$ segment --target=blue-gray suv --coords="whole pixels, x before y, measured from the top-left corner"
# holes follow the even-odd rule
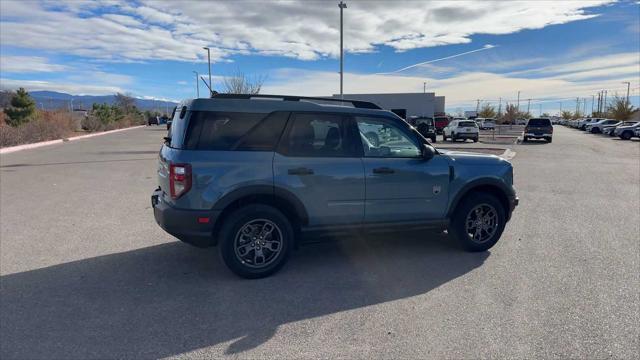
[[[170,131],[159,153],[158,172],[159,186],[151,197],[156,222],[170,234],[185,242],[202,247],[218,245],[223,261],[237,275],[248,278],[266,277],[283,267],[299,239],[310,233],[329,233],[360,230],[392,231],[414,229],[445,229],[467,251],[486,251],[497,242],[518,201],[513,184],[513,171],[510,162],[496,156],[437,150],[415,129],[396,115],[369,102],[287,96],[219,94],[210,98],[184,101],[176,109]]]

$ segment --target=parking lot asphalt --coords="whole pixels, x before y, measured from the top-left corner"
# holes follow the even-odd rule
[[[461,253],[444,234],[418,233],[356,237],[302,246],[279,274],[262,280],[245,280],[235,277],[222,264],[215,248],[202,250],[181,243],[165,233],[154,223],[149,197],[156,184],[156,157],[164,131],[159,127],[145,128],[0,156],[0,358],[148,358],[171,357],[311,358],[324,357],[359,358],[635,358],[640,351],[640,142],[595,136],[555,125],[554,143],[513,144],[516,188],[521,201],[498,244],[487,253]]]

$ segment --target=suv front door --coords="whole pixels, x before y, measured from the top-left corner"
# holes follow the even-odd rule
[[[294,113],[291,118],[283,135],[273,160],[274,180],[276,188],[283,188],[297,197],[302,203],[307,211],[310,226],[350,224],[357,225],[362,224],[364,213],[364,172],[355,130],[352,123],[341,115],[322,113]]]
[[[376,117],[354,116],[360,135],[364,155],[363,159],[365,178],[365,214],[364,219],[366,223],[409,221],[423,221],[443,219],[447,207],[449,170],[448,163],[442,156],[436,156],[426,162],[421,155],[422,140],[398,119]],[[371,143],[363,133],[377,129],[380,141],[377,145]]]

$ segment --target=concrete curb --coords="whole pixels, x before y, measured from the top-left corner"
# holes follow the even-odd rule
[[[0,154],[5,154],[30,149],[38,148],[51,145],[58,144],[69,141],[74,141],[93,137],[135,129],[145,127],[144,125],[130,127],[112,130],[103,132],[99,132],[67,138],[60,139],[41,142],[36,143],[26,144],[3,148],[0,149]]]

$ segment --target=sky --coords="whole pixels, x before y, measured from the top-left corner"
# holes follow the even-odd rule
[[[262,93],[324,96],[339,93],[339,9],[337,1],[123,1],[119,0],[27,1],[1,0],[0,5],[0,88],[7,89],[49,90],[78,94],[102,95],[123,92],[139,97],[179,101],[197,96],[195,71],[208,78],[206,45],[211,49],[213,88],[222,91],[224,78],[241,72],[251,79],[264,78]],[[367,93],[421,92],[425,90],[446,96],[446,109],[451,113],[475,109],[477,105],[516,103],[519,91],[521,108],[529,105],[532,113],[557,113],[561,108],[575,110],[577,97],[581,108],[591,109],[592,96],[605,89],[609,98],[615,94],[626,96],[626,81],[630,82],[631,100],[636,107],[640,102],[640,2],[636,1],[397,1],[368,1],[348,0],[344,15],[344,93]],[[200,95],[206,94],[206,86],[200,81]]]

